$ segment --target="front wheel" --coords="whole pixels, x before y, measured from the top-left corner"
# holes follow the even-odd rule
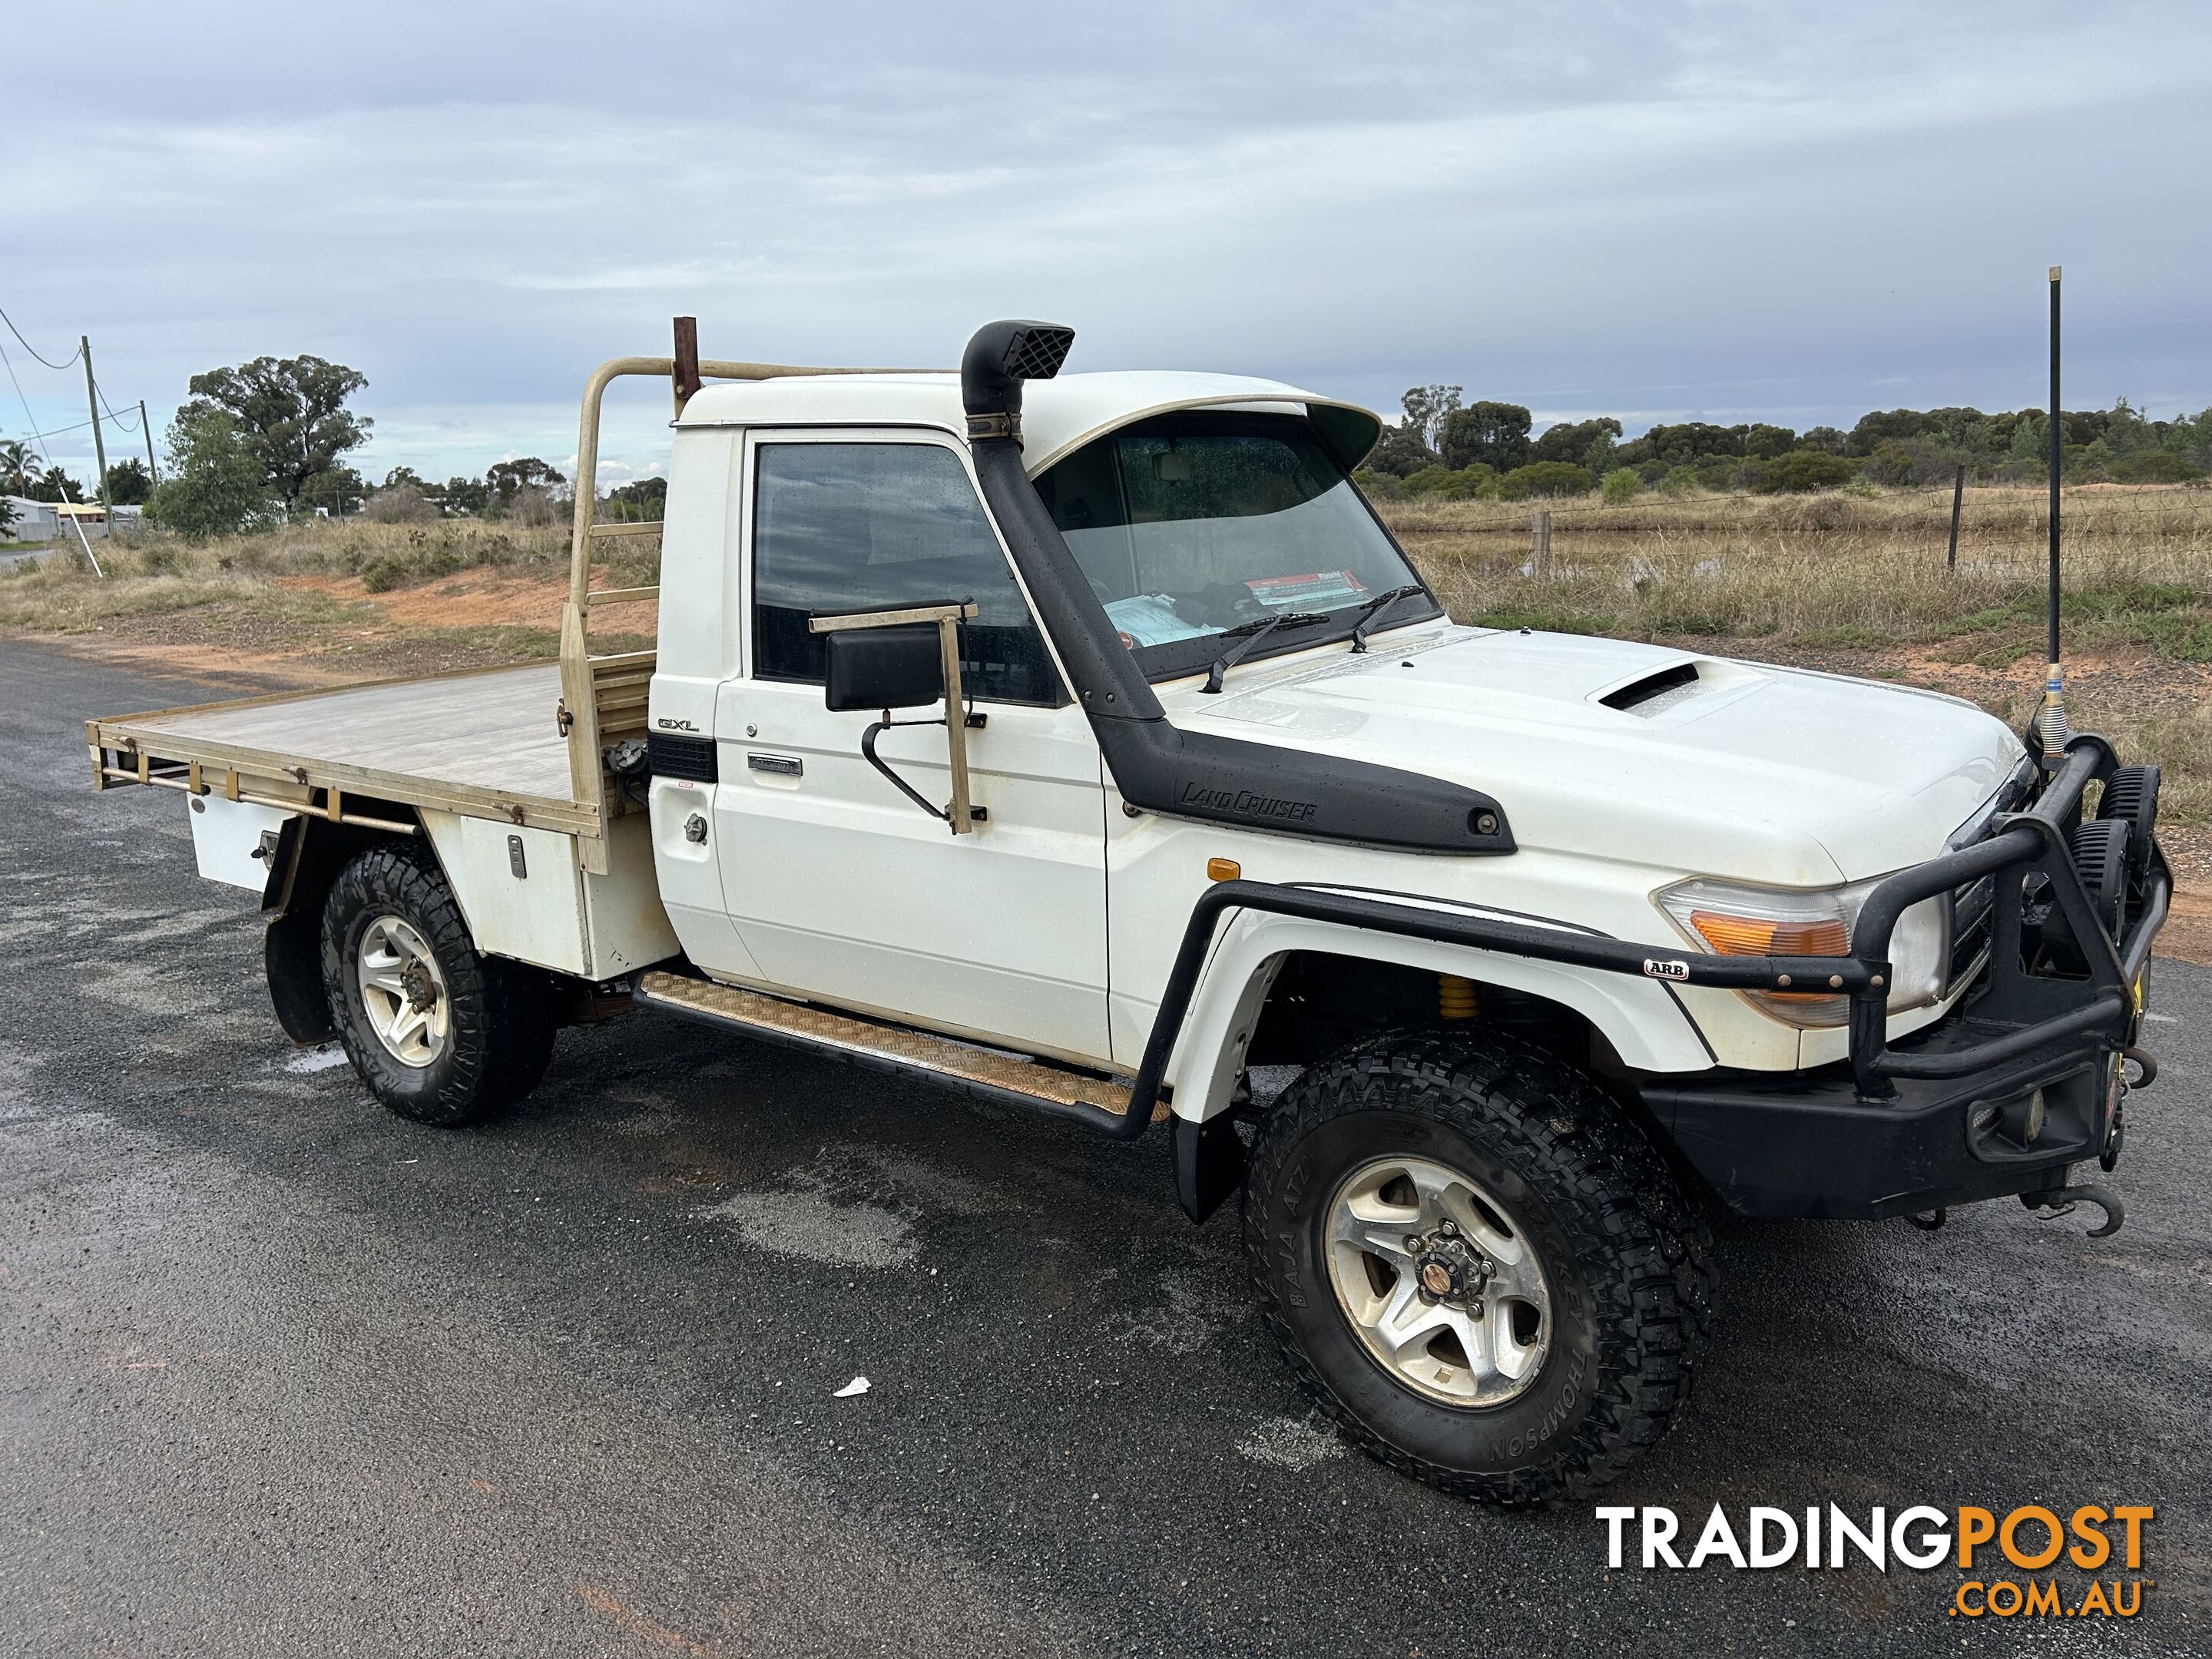
[[[1255,1283],[1286,1358],[1321,1406],[1373,1455],[1451,1494],[1509,1507],[1543,1503],[1604,1484],[1662,1436],[1685,1403],[1711,1298],[1702,1230],[1650,1143],[1590,1079],[1553,1054],[1501,1034],[1396,1036],[1359,1044],[1315,1066],[1285,1093],[1262,1127],[1245,1194],[1245,1241]]]
[[[355,1070],[381,1102],[401,1116],[446,1127],[491,1117],[529,1093],[549,1063],[556,1026],[550,985],[542,971],[477,953],[454,895],[434,860],[419,847],[385,844],[362,854],[341,872],[325,902],[322,964],[335,1024]]]

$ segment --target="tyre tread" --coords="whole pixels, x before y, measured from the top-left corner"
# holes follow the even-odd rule
[[[1614,1480],[1667,1432],[1686,1407],[1711,1318],[1711,1231],[1644,1132],[1593,1079],[1551,1053],[1504,1032],[1472,1035],[1398,1031],[1354,1044],[1312,1067],[1281,1097],[1262,1127],[1245,1194],[1247,1264],[1266,1319],[1293,1372],[1322,1408],[1364,1451],[1392,1468],[1455,1497],[1508,1509],[1550,1504]],[[1501,1474],[1449,1468],[1392,1444],[1359,1419],[1303,1349],[1275,1297],[1267,1261],[1264,1199],[1294,1146],[1316,1127],[1349,1111],[1380,1109],[1421,1111],[1481,1139],[1516,1141],[1517,1152],[1565,1185],[1580,1208],[1581,1255],[1599,1334],[1601,1377],[1596,1396],[1578,1429],[1545,1462]]]

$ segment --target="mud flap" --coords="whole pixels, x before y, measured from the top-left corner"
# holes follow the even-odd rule
[[[1231,1117],[1224,1114],[1200,1123],[1176,1116],[1170,1121],[1178,1195],[1184,1211],[1194,1223],[1203,1223],[1244,1181],[1249,1152]]]
[[[297,1044],[315,1045],[334,1041],[337,1033],[331,1017],[321,964],[319,908],[311,906],[272,917],[264,934],[264,969],[274,1010],[285,1033]]]

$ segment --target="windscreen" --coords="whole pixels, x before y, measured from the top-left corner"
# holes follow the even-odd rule
[[[1310,423],[1298,416],[1195,410],[1152,418],[1102,437],[1053,465],[1036,481],[1040,494],[1121,638],[1152,678],[1190,672],[1218,654],[1220,634],[1286,613],[1328,617],[1330,623],[1278,629],[1258,654],[1343,636],[1368,600],[1419,580]],[[1378,620],[1395,625],[1437,611],[1423,593],[1399,602]]]

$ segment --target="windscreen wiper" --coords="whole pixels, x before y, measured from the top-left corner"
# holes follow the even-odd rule
[[[1376,595],[1361,605],[1351,637],[1352,652],[1361,654],[1367,651],[1366,635],[1374,623],[1389,607],[1400,599],[1426,593],[1427,590],[1419,584],[1409,584],[1393,588]]]
[[[1238,663],[1267,635],[1279,628],[1309,626],[1328,622],[1331,618],[1325,613],[1286,611],[1261,620],[1253,621],[1224,630],[1219,638],[1236,640],[1237,643],[1212,662],[1204,690],[1206,693],[1221,693],[1226,671]]]

